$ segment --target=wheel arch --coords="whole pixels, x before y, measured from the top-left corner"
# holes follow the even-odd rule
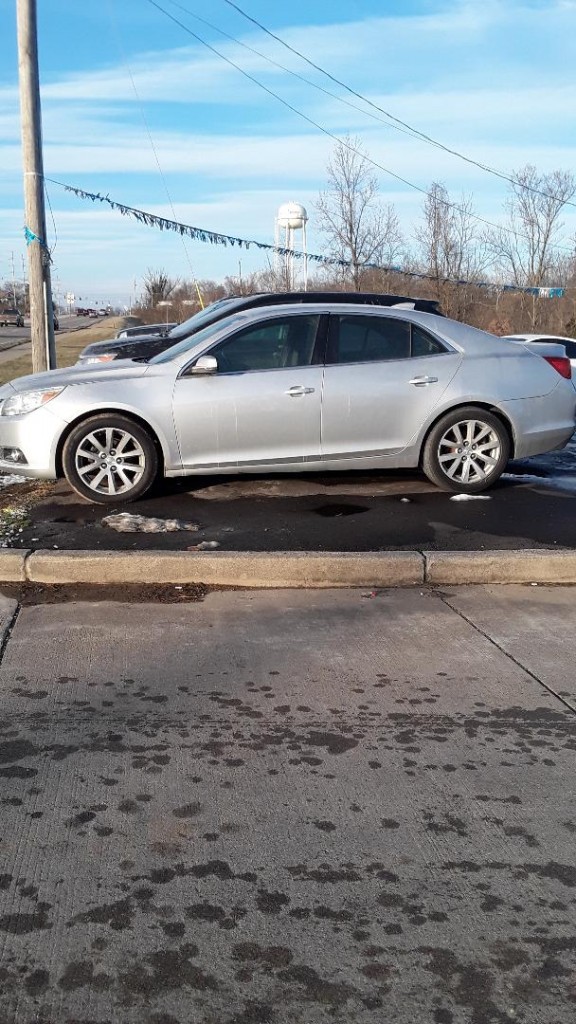
[[[419,464],[421,465],[426,443],[430,434],[443,417],[451,414],[465,408],[476,408],[490,413],[498,418],[507,432],[510,444],[510,458],[514,458],[515,446],[515,437],[513,427],[509,418],[497,407],[488,402],[471,400],[458,402],[458,404],[450,407],[437,414],[433,421],[429,424],[421,440],[419,459]]]
[[[55,458],[55,464],[56,476],[61,479],[64,475],[63,464],[63,449],[68,438],[74,429],[83,422],[93,417],[106,414],[123,417],[137,424],[149,433],[157,450],[159,475],[163,474],[165,460],[164,451],[159,435],[149,422],[134,412],[115,407],[105,407],[90,410],[79,415],[66,426],[58,441]]]

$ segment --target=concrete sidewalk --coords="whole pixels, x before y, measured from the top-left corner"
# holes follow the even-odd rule
[[[573,856],[576,808],[571,782],[576,742],[575,631],[576,589],[477,586],[443,591],[393,590],[372,597],[357,590],[211,594],[201,603],[172,606],[83,603],[23,607],[4,601],[5,642],[0,670],[0,778],[2,782],[2,841],[0,847],[0,1020],[15,1024],[112,1024],[415,1024],[572,1024],[574,1013],[573,963],[576,878]]]

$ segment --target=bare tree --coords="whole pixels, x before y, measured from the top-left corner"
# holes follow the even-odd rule
[[[533,165],[526,165],[522,170],[512,173],[516,183],[511,185],[510,194],[505,203],[507,218],[506,225],[488,235],[488,240],[497,264],[505,272],[512,275],[513,283],[521,286],[542,287],[550,282],[550,275],[559,269],[559,254],[557,248],[563,225],[559,219],[563,208],[571,199],[576,191],[576,180],[570,172],[556,171],[541,175]]]
[[[177,288],[179,283],[178,279],[172,279],[162,270],[155,271],[149,268],[143,278],[144,290],[142,298],[142,304],[149,306],[156,306],[159,302],[168,300],[173,292]]]
[[[347,137],[337,144],[327,167],[328,189],[322,192],[316,205],[320,229],[328,241],[329,253],[332,257],[349,264],[354,290],[359,291],[361,287],[362,269],[368,264],[392,263],[398,260],[405,248],[396,214],[392,205],[383,206],[378,198],[378,182],[372,171],[359,139]]]
[[[522,287],[540,288],[559,283],[566,276],[567,260],[559,248],[562,238],[563,224],[560,219],[563,209],[576,193],[576,180],[572,173],[558,170],[541,175],[533,165],[527,165],[518,172],[512,172],[515,182],[505,203],[506,224],[487,235],[487,242],[496,266],[502,274],[511,276],[513,283]],[[539,319],[539,305],[535,294],[531,301],[530,322],[534,327]]]
[[[463,196],[459,202],[452,201],[443,183],[434,182],[431,186],[423,206],[423,224],[415,232],[419,253],[419,264],[423,272],[430,275],[433,280],[434,293],[448,315],[460,317],[465,315],[470,299],[469,292],[471,283],[478,279],[487,262],[484,247],[481,242],[476,227],[472,201],[471,197]]]

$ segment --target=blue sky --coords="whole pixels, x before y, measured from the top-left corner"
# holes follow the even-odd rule
[[[335,143],[239,73],[145,0],[101,0],[99,4],[65,0],[38,0],[45,175],[131,205],[207,229],[273,243],[275,211],[284,200],[302,201],[309,211],[309,250],[322,252],[322,240],[315,225],[314,202],[326,182],[326,165]],[[531,162],[541,171],[576,170],[576,0],[316,0],[266,0],[240,0],[242,8],[311,59],[397,117],[455,149],[507,172]],[[473,193],[476,213],[492,221],[502,220],[506,183],[343,104],[336,96],[362,105],[252,25],[223,0],[157,0],[163,7],[231,60],[336,136],[359,135],[371,158],[422,188],[441,180],[454,198]],[[266,255],[187,241],[137,224],[98,204],[87,203],[50,184],[49,242],[53,246],[55,290],[73,292],[88,302],[127,302],[148,268],[162,268],[175,277],[221,278],[237,274],[240,255],[243,273],[267,267]],[[3,56],[0,72],[0,279],[10,277],[13,252],[18,276],[24,251],[15,15],[15,0],[0,0],[0,34]],[[423,196],[378,170],[383,201],[393,203],[409,243],[419,218]],[[267,56],[336,94],[330,97],[267,62]],[[564,217],[566,240],[576,232],[576,216]],[[217,28],[239,41],[224,39]]]

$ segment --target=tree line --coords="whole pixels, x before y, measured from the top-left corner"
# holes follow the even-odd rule
[[[433,182],[425,194],[420,221],[410,239],[403,231],[394,206],[382,200],[378,180],[360,139],[348,137],[336,145],[327,167],[327,183],[315,205],[315,224],[324,241],[322,254],[347,265],[342,267],[320,266],[309,280],[308,289],[390,292],[438,300],[445,314],[499,334],[532,330],[576,336],[576,239],[566,237],[562,215],[576,193],[576,178],[567,170],[542,173],[530,164],[512,173],[501,224],[492,226],[476,214],[472,195],[451,196],[442,182]],[[181,320],[200,307],[199,292],[204,304],[226,295],[286,289],[288,276],[281,268],[271,266],[245,277],[231,276],[221,281],[181,282],[160,271],[148,270],[137,312],[147,321],[158,317],[158,302],[169,302],[170,319]],[[550,298],[504,289],[505,285],[536,289],[563,288],[563,297]]]

